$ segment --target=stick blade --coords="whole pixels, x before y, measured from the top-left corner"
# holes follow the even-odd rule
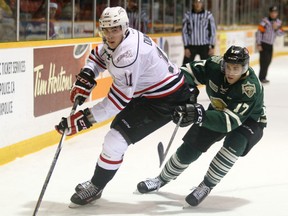
[[[161,167],[163,163],[164,159],[164,147],[162,142],[159,142],[157,147],[158,149],[158,153],[160,165],[159,167]]]

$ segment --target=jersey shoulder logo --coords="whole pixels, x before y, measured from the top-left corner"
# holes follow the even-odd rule
[[[256,88],[255,84],[253,84],[248,81],[247,83],[243,84],[242,85],[242,93],[246,94],[250,99],[256,92]]]
[[[214,92],[218,92],[218,86],[214,83],[212,82],[214,81],[209,80],[209,86]]]
[[[216,63],[219,64],[220,64],[223,59],[223,57],[221,56],[215,56],[217,55],[211,57],[211,61]]]

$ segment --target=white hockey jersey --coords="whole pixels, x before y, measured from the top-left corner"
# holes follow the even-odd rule
[[[182,86],[184,82],[184,77],[180,74],[180,70],[177,66],[170,62],[166,55],[156,44],[151,38],[136,30],[129,27],[129,33],[126,37],[115,50],[110,50],[106,44],[102,44],[92,50],[85,66],[84,67],[93,70],[96,77],[107,69],[110,73],[113,79],[113,82],[107,97],[92,107],[91,111],[96,121],[99,122],[106,120],[114,116],[123,109],[129,103],[132,98],[140,97],[155,98],[161,98],[172,93]]]

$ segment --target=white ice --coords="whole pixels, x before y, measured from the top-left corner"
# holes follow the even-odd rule
[[[288,84],[287,56],[274,58],[270,67],[268,78],[271,82],[264,86],[268,118],[268,126],[264,132],[264,137],[246,157],[240,158],[228,174],[212,191],[205,201],[197,207],[183,209],[185,196],[190,193],[190,189],[201,181],[207,170],[209,163],[221,146],[222,142],[217,143],[213,146],[195,162],[179,177],[155,193],[141,195],[135,193],[137,183],[149,177],[155,177],[160,171],[157,153],[157,144],[161,140],[166,146],[176,125],[172,123],[160,129],[133,146],[130,146],[125,156],[123,164],[114,178],[106,187],[101,198],[95,204],[75,209],[68,208],[70,197],[73,193],[75,185],[91,178],[97,158],[100,152],[104,137],[109,128],[109,125],[103,127],[68,140],[64,142],[63,148],[43,198],[38,214],[40,216],[103,215],[124,215],[128,216],[137,215],[192,215],[235,216],[249,215],[258,216],[288,216],[288,144],[287,140],[288,104],[287,100]],[[16,160],[10,163],[0,167],[0,216],[17,216],[32,215],[42,187],[54,156],[57,144],[41,151]],[[180,128],[169,152],[168,157],[173,153],[182,142],[181,139],[187,128]],[[208,102],[206,95],[201,91],[199,102],[207,106]],[[254,66],[255,71],[257,74],[260,66]]]

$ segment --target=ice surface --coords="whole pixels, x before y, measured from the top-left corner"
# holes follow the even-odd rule
[[[166,146],[175,127],[172,123],[150,135],[135,145],[130,147],[126,153],[123,164],[114,178],[106,187],[101,198],[95,204],[75,209],[68,208],[70,197],[73,193],[75,185],[91,178],[97,158],[100,153],[104,137],[109,128],[108,125],[95,130],[65,141],[64,145],[49,183],[39,210],[38,215],[53,216],[82,216],[97,215],[101,216],[116,215],[141,215],[145,216],[150,215],[187,215],[240,216],[244,215],[263,216],[288,216],[288,144],[287,140],[288,104],[287,98],[288,86],[287,56],[274,58],[270,67],[268,78],[272,83],[264,86],[268,118],[268,127],[264,132],[264,137],[256,147],[244,158],[240,158],[228,174],[203,202],[198,207],[183,209],[185,196],[189,194],[192,187],[199,184],[207,170],[209,163],[221,146],[221,142],[214,145],[185,171],[178,179],[161,188],[159,192],[141,195],[134,193],[138,182],[149,177],[154,177],[160,173],[157,151],[157,145],[160,140]],[[41,151],[16,160],[10,163],[0,167],[0,214],[4,216],[17,216],[32,215],[42,187],[53,159],[57,146],[55,145]],[[181,143],[181,139],[187,129],[180,127],[167,157],[172,154]],[[206,106],[209,102],[202,90],[198,101]],[[254,70],[258,73],[259,67],[255,65]]]

